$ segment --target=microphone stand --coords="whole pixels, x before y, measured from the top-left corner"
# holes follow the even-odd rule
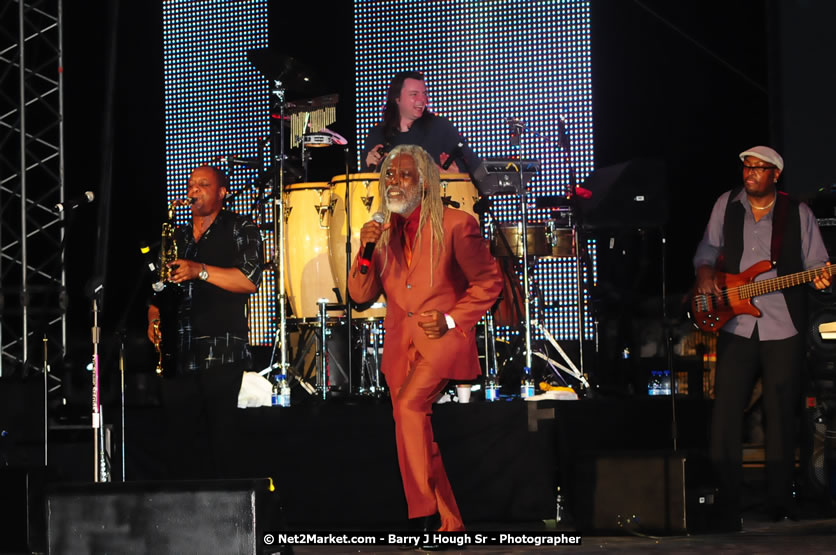
[[[345,197],[346,231],[346,243],[345,248],[346,256],[345,279],[346,287],[345,295],[346,305],[346,322],[347,352],[346,357],[347,363],[348,385],[348,393],[350,396],[353,390],[352,375],[352,302],[349,291],[348,285],[350,277],[351,259],[351,253],[352,249],[351,244],[352,235],[351,220],[351,193],[350,188],[351,184],[350,173],[350,148],[347,144],[344,149],[345,179],[346,186]],[[323,391],[323,398],[325,398],[325,391]]]
[[[279,108],[279,126],[278,141],[273,140],[273,145],[278,145],[277,154],[273,156],[272,160],[274,168],[278,173],[278,178],[274,175],[273,195],[274,199],[274,265],[278,270],[278,295],[277,300],[279,312],[279,324],[276,336],[276,342],[280,342],[280,373],[286,374],[288,366],[287,337],[286,291],[285,284],[285,248],[284,244],[285,222],[283,195],[284,190],[285,140],[284,120],[285,116],[285,90],[281,79],[272,79],[271,94],[276,97],[275,101]],[[275,254],[278,254],[278,261],[275,260]]]
[[[99,287],[93,291],[92,307],[93,317],[92,338],[93,348],[92,397],[91,425],[94,433],[94,482],[110,482],[110,475],[106,457],[104,435],[104,424],[100,396],[100,385],[99,348],[101,329],[98,324],[99,310],[99,296],[103,289]]]
[[[558,122],[559,141],[564,163],[569,173],[569,193],[573,209],[574,223],[573,227],[574,237],[574,251],[576,262],[577,302],[578,341],[579,351],[579,370],[581,375],[585,375],[584,368],[584,298],[582,260],[582,246],[581,226],[579,220],[579,212],[576,199],[577,182],[575,169],[570,156],[571,152],[569,139],[566,131],[564,118],[559,117]]]

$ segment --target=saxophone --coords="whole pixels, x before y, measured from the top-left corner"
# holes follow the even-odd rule
[[[178,258],[178,253],[176,239],[174,234],[175,228],[174,221],[176,208],[193,204],[196,199],[192,198],[176,199],[168,205],[167,219],[162,225],[159,262],[158,273],[158,280],[152,284],[153,290],[158,293],[163,291],[166,285],[170,281],[173,269],[168,265]],[[154,345],[158,358],[155,371],[158,376],[163,374],[163,353],[161,348],[160,323],[158,319],[153,324],[155,335]]]
[[[174,223],[175,211],[177,207],[188,206],[194,203],[195,198],[185,198],[175,200],[168,205],[167,219],[162,225],[158,274],[158,280],[151,286],[155,292],[161,292],[170,281],[173,270],[169,265],[172,262],[177,259],[178,255],[176,240],[174,235],[175,227]]]

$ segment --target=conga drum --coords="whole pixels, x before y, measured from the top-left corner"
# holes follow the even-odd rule
[[[378,188],[379,173],[361,173],[335,176],[331,181],[333,206],[328,237],[329,245],[330,268],[334,281],[342,292],[346,292],[346,255],[345,248],[347,232],[345,203],[347,187],[349,192],[351,219],[351,253],[354,258],[360,247],[360,228],[371,219],[374,213],[381,210],[381,201]],[[353,310],[353,318],[383,318],[386,313],[385,297],[381,296],[364,310]]]
[[[459,209],[469,213],[479,220],[473,209],[475,203],[479,198],[479,193],[467,174],[457,173],[441,173],[441,179],[440,186],[442,198],[457,203]]]
[[[329,240],[328,236],[334,200],[330,184],[323,182],[293,184],[286,187],[284,195],[285,229],[285,285],[289,303],[296,318],[316,318],[318,314],[317,300],[325,298],[331,303],[337,302],[329,257]]]

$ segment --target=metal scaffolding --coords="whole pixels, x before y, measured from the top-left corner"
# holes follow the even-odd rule
[[[62,0],[9,0],[0,7],[0,316],[0,376],[8,375],[28,365],[42,367],[47,345],[50,358],[63,356],[66,340],[66,289],[63,244],[64,232],[63,217],[54,206],[64,199],[62,39]]]

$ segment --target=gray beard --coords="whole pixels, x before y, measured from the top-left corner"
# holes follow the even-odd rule
[[[420,202],[420,195],[414,195],[413,197],[407,198],[401,201],[393,201],[387,198],[386,201],[386,206],[389,211],[402,215],[411,213],[416,208]]]

